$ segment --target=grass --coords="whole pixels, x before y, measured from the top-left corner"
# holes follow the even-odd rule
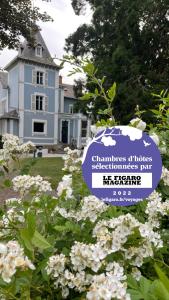
[[[23,159],[21,162],[21,169],[20,173],[21,175],[28,174],[32,176],[40,175],[51,183],[53,189],[57,189],[56,188],[63,175],[63,171],[62,170],[64,162],[63,162],[62,158],[26,158],[28,159]]]

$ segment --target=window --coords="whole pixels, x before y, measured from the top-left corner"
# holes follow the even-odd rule
[[[37,56],[42,57],[42,47],[41,46],[37,46],[35,50],[36,57]]]
[[[32,134],[47,134],[47,121],[43,120],[33,120],[32,125]]]
[[[42,85],[44,84],[44,73],[39,71],[37,71],[36,76],[36,83]]]
[[[36,110],[44,111],[43,110],[43,98],[45,97],[37,95],[36,96]]]
[[[31,110],[34,111],[40,111],[38,112],[42,111],[40,112],[46,111],[47,113],[48,109],[48,97],[44,94],[32,94],[31,97]]]
[[[87,121],[82,121],[81,131],[81,135],[82,137],[86,137],[87,135]]]
[[[34,122],[34,126],[33,131],[36,132],[44,133],[44,125],[46,124],[39,122]]]
[[[73,104],[70,104],[69,107],[69,113],[72,114],[73,114]]]

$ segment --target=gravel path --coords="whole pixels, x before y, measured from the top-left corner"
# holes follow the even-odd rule
[[[0,203],[5,203],[3,202],[7,199],[18,197],[18,194],[15,192],[10,188],[7,188],[0,190]]]

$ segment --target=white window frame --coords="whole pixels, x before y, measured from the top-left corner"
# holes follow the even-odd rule
[[[45,111],[44,107],[44,103],[45,97],[43,94],[37,94],[39,93],[35,94],[35,104],[36,106],[37,97],[42,97],[42,110],[38,109],[35,110],[38,112],[42,112],[43,111],[44,112]]]
[[[81,123],[81,138],[86,138],[87,136],[87,120],[83,120],[82,118]],[[86,122],[86,128],[82,127],[82,123],[85,122]],[[84,136],[82,136],[82,131],[86,130],[84,131],[86,131],[86,135]]]
[[[32,119],[32,136],[35,135],[47,135],[47,120],[36,119]],[[44,132],[35,132],[34,129],[34,123],[44,123]]]
[[[73,114],[73,104],[69,104],[69,114]]]
[[[42,57],[42,47],[43,46],[37,45],[35,49],[35,55],[38,57]],[[38,53],[38,48],[40,51],[39,55]]]
[[[44,71],[38,70],[36,70],[36,84],[40,86],[44,86],[45,80],[45,75]],[[37,82],[38,80],[37,81],[38,77],[38,73],[42,73],[42,81],[43,83],[42,84]],[[39,78],[40,80],[40,76],[39,74]]]

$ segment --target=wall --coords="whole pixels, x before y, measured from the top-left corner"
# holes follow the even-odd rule
[[[73,106],[76,102],[76,99],[70,98],[66,98],[65,96],[64,101],[64,111],[65,113],[69,113],[69,105],[73,104]]]
[[[48,111],[50,112],[54,112],[55,110],[55,71],[44,68],[39,68],[32,65],[25,65],[24,72],[25,83],[24,86],[24,98],[25,102],[24,105],[25,109],[31,110],[31,95],[35,93],[45,94],[48,98]],[[32,74],[35,69],[43,72],[47,72],[48,74],[48,86],[46,86],[36,85],[32,84]]]
[[[45,143],[50,141],[50,143],[54,143],[54,115],[50,114],[44,114],[36,112],[24,112],[24,139],[31,140],[36,143],[36,142],[40,141]],[[32,120],[34,119],[47,121],[47,134],[45,135],[32,134],[33,129],[32,126]]]

